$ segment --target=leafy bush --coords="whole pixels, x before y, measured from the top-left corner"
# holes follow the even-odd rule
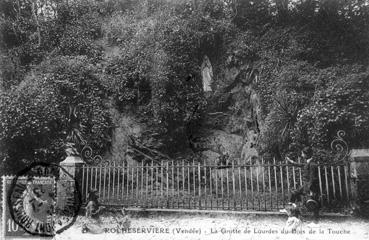
[[[346,140],[350,143],[350,147],[364,147],[368,145],[369,116],[367,114],[369,106],[367,100],[369,96],[368,89],[369,89],[368,72],[364,72],[346,74],[342,76],[337,76],[335,81],[329,82],[326,89],[321,89],[315,93],[315,100],[310,104],[301,110],[298,116],[296,127],[297,139],[302,140],[311,145],[320,148],[327,148],[339,129],[343,130],[347,133]],[[307,137],[303,138],[304,132]]]
[[[75,126],[76,122],[71,122],[69,114],[69,107],[74,106],[78,108],[78,121],[84,126],[83,134],[88,143],[100,152],[106,150],[109,143],[110,118],[105,104],[106,94],[105,90],[94,73],[94,68],[85,57],[59,57],[42,63],[35,72],[22,82],[19,86],[8,93],[2,94],[0,101],[1,133],[0,138],[7,151],[8,164],[15,166],[23,159],[56,162],[60,161],[64,155],[64,146],[66,137]],[[38,151],[42,152],[43,156],[37,156]]]

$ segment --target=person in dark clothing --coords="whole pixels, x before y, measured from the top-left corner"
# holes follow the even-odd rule
[[[319,189],[318,185],[317,166],[312,156],[313,155],[311,147],[307,147],[302,150],[301,155],[303,163],[298,163],[292,160],[288,157],[286,157],[286,160],[294,165],[302,168],[303,176],[303,186],[291,192],[290,203],[296,203],[297,201],[301,201],[301,197],[306,194],[309,198],[310,202],[314,201],[316,202],[316,206],[309,210],[313,211],[315,220],[319,219],[319,203],[317,200]],[[314,206],[314,204],[310,204],[309,206]]]
[[[217,164],[219,167],[217,168],[222,168],[231,166],[231,163],[229,161],[229,155],[228,153],[224,154],[222,151]]]

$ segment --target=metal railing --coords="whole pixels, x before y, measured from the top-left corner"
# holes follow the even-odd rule
[[[90,166],[86,165],[82,167],[82,191],[83,199],[86,200],[89,189],[97,189],[99,196],[99,200],[102,204],[117,205],[128,207],[183,209],[207,209],[240,210],[273,211],[280,209],[287,204],[291,191],[303,185],[302,169],[290,164],[278,162],[273,159],[269,161],[262,160],[256,164],[228,165],[208,165],[195,162],[176,161],[170,161],[139,163],[135,166],[129,165],[110,163],[97,166]],[[350,200],[349,172],[347,162],[338,164],[317,164],[321,206],[325,211],[340,211],[348,207]]]

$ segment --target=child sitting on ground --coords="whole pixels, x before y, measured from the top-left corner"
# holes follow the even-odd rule
[[[91,189],[88,194],[87,198],[86,213],[86,217],[91,217],[95,218],[99,216],[98,215],[105,207],[99,205],[98,199],[97,190],[93,189]]]
[[[106,207],[100,206],[98,199],[97,190],[93,189],[91,189],[88,194],[87,198],[86,213],[85,215],[87,219],[87,222],[83,223],[82,230],[83,234],[84,233],[88,232],[96,234],[104,232],[103,231],[103,230],[100,226],[100,222],[99,213]],[[93,221],[96,220],[97,222]]]
[[[285,213],[288,215],[288,218],[286,222],[285,229],[288,231],[294,231],[298,228],[297,227],[301,226],[302,222],[300,218],[301,218],[301,212],[297,205],[293,203],[294,204],[289,205],[284,209],[280,210],[280,212]]]

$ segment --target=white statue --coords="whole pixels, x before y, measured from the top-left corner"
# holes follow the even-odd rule
[[[202,80],[203,84],[203,88],[204,92],[211,92],[212,90],[211,86],[213,78],[213,72],[211,63],[208,57],[205,54],[201,68]]]

